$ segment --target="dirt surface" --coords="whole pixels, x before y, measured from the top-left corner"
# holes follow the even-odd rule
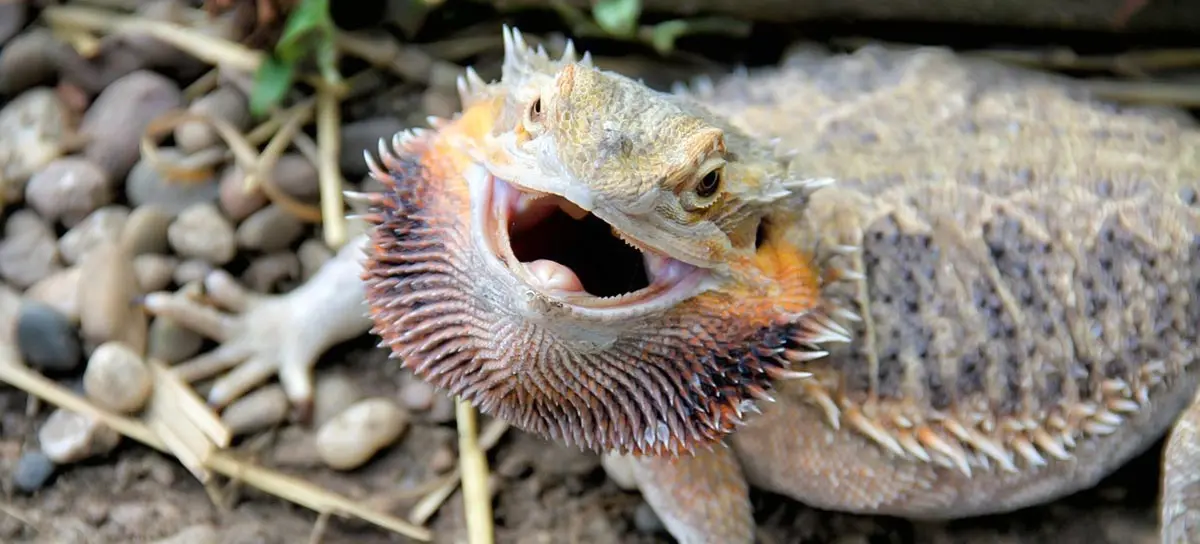
[[[149,542],[176,534],[199,523],[216,527],[224,544],[307,542],[318,517],[315,513],[235,484],[224,484],[232,504],[229,508],[218,507],[198,482],[169,457],[128,442],[108,456],[65,469],[45,488],[32,496],[15,495],[6,487],[4,514],[0,516],[0,542],[89,543]],[[1157,447],[1096,487],[1053,504],[1006,515],[940,524],[822,512],[776,496],[756,492],[754,499],[762,543],[808,542],[821,543],[1148,543],[1156,540],[1154,501],[1157,491]],[[496,542],[510,543],[671,543],[637,493],[621,491],[605,476],[595,456],[510,430],[489,457],[496,488]],[[272,443],[238,448],[246,456],[358,499],[379,501],[395,513],[406,516],[423,484],[436,477],[437,456],[457,450],[453,420],[435,423],[448,404],[444,398],[425,414],[418,413],[402,440],[358,470],[341,474],[304,459],[303,431],[295,428],[278,431]],[[342,372],[370,394],[396,396],[397,387],[411,378],[364,338],[328,353],[318,372]],[[3,432],[0,442],[0,473],[11,474],[24,441],[31,440],[46,411],[32,418],[26,416],[27,395],[4,387],[0,392]],[[332,518],[326,526],[321,542],[366,544],[409,541],[366,524]],[[429,523],[438,543],[465,542],[461,495],[456,491]]]

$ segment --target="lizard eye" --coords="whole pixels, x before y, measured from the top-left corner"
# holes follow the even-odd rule
[[[697,196],[704,198],[709,198],[719,189],[722,178],[723,168],[719,167],[709,171],[703,176],[696,185],[694,190]]]
[[[536,123],[541,121],[543,116],[542,99],[539,97],[533,101],[529,109],[529,120]]]
[[[543,128],[544,113],[546,113],[540,96],[533,100],[525,111],[523,123],[525,130],[535,137],[540,134]]]

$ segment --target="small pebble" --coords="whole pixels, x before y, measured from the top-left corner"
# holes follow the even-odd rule
[[[215,269],[210,263],[197,259],[191,259],[182,262],[175,268],[174,281],[177,285],[185,285],[197,281],[201,281]]]
[[[61,155],[65,137],[71,128],[70,112],[52,88],[39,87],[24,92],[0,108],[0,202],[19,203],[24,197],[26,183],[30,176]]]
[[[50,84],[58,71],[57,60],[60,55],[68,55],[73,53],[72,48],[54,35],[50,29],[38,26],[33,26],[11,39],[4,47],[0,48],[0,94],[12,96],[39,85]]]
[[[240,222],[256,211],[267,205],[268,200],[264,193],[257,187],[247,191],[244,186],[245,180],[245,172],[235,164],[226,167],[220,178],[219,185],[219,199],[221,208],[225,214],[231,221]]]
[[[178,70],[189,71],[194,68],[198,60],[183,51],[164,41],[143,33],[130,33],[122,37],[121,44],[133,51],[147,66],[168,67]],[[186,13],[187,2],[178,0],[142,0],[137,3],[136,15],[141,19],[166,22],[184,25],[189,23]]]
[[[219,195],[220,188],[215,179],[191,180],[186,182],[170,181],[164,178],[149,161],[142,159],[133,166],[126,181],[125,192],[129,201],[137,207],[153,205],[160,211],[173,218],[188,208],[204,203],[215,202]],[[162,159],[174,163],[187,164],[186,157],[175,148],[160,148],[158,152]]]
[[[68,373],[77,369],[82,361],[83,353],[77,334],[69,319],[49,305],[33,301],[27,301],[22,305],[17,324],[17,344],[23,359],[31,366],[45,373]]]
[[[384,116],[348,123],[342,126],[340,132],[341,142],[339,156],[339,166],[344,176],[351,179],[364,177],[368,174],[367,164],[363,157],[363,150],[376,151],[380,139],[390,139],[395,134],[407,128],[399,118],[392,116]]]
[[[196,100],[187,108],[190,113],[207,116],[225,121],[237,129],[245,129],[251,121],[247,97],[235,88],[230,86],[221,86]],[[175,128],[174,135],[176,144],[181,150],[190,153],[219,144],[221,141],[211,124],[195,121],[182,123]]]
[[[300,262],[302,279],[306,281],[312,277],[324,264],[333,258],[334,253],[322,240],[311,238],[302,242],[297,251],[297,256]]]
[[[311,468],[320,467],[322,463],[316,450],[314,433],[303,426],[293,425],[281,428],[275,438],[270,457],[273,466],[297,468]]]
[[[242,282],[257,292],[265,293],[274,292],[281,289],[286,282],[300,278],[300,267],[299,262],[295,254],[290,252],[278,252],[255,258],[242,275]]]
[[[204,524],[190,526],[171,536],[154,541],[153,544],[221,544],[221,536],[213,526]]]
[[[179,87],[168,78],[148,70],[138,70],[117,79],[101,91],[83,117],[80,127],[80,134],[89,139],[84,154],[106,171],[112,180],[124,179],[139,158],[141,137],[147,125],[162,114],[182,106],[183,97]]]
[[[164,290],[170,285],[179,260],[172,256],[153,254],[143,254],[134,258],[134,266],[141,292],[146,293]]]
[[[70,49],[68,45],[57,39],[48,28],[33,27],[11,39],[4,47],[0,48],[0,94],[12,96],[35,86],[51,82],[57,71],[55,60],[56,54]]]
[[[300,153],[288,153],[280,156],[271,173],[272,178],[279,189],[296,199],[307,202],[316,202],[319,198],[318,172],[315,166]]]
[[[282,387],[277,384],[272,384],[252,391],[229,405],[221,412],[221,420],[233,435],[244,435],[272,427],[281,423],[287,418],[290,408],[290,404]]]
[[[267,252],[279,251],[289,248],[303,233],[305,226],[303,222],[280,206],[272,204],[253,213],[241,223],[236,232],[236,236],[238,243],[241,248]]]
[[[435,395],[433,404],[426,416],[430,422],[440,424],[452,421],[455,417],[455,405],[453,400],[447,395],[443,393],[439,393]]]
[[[58,242],[58,249],[64,261],[69,264],[79,263],[86,253],[99,246],[121,241],[130,213],[127,207],[119,205],[110,205],[101,208],[88,215],[85,219],[66,232]]]
[[[51,460],[60,465],[70,464],[87,458],[106,454],[114,449],[120,441],[121,436],[115,431],[91,417],[59,408],[54,410],[39,430],[38,439],[42,450]]]
[[[84,389],[87,396],[97,404],[119,413],[131,414],[141,410],[149,398],[152,391],[152,379],[149,368],[139,355],[126,346],[118,342],[106,342],[95,349],[88,361],[83,378]]]
[[[429,459],[427,467],[432,473],[440,474],[450,470],[456,466],[457,462],[457,457],[453,449],[445,444],[441,444],[434,452]]]
[[[204,343],[204,338],[197,332],[181,325],[175,320],[164,317],[157,317],[151,322],[148,343],[148,352],[150,357],[161,360],[171,365],[180,363],[199,353]]]
[[[407,427],[409,418],[407,413],[390,400],[381,398],[370,398],[354,404],[321,426],[316,437],[317,451],[326,465],[337,470],[348,470],[361,466],[379,451],[395,442]]]
[[[362,399],[363,395],[362,391],[354,382],[344,375],[336,373],[319,377],[314,385],[312,423],[314,427],[320,427]]]
[[[74,226],[95,210],[111,201],[112,193],[106,173],[96,165],[82,157],[64,157],[51,162],[30,178],[27,185],[25,199],[27,203],[48,221],[59,221],[67,227]]]
[[[27,494],[31,494],[43,488],[57,470],[57,464],[39,449],[27,448],[22,453],[13,472],[13,485],[19,491]]]
[[[399,394],[402,404],[407,408],[414,411],[425,411],[430,409],[433,405],[437,395],[436,389],[428,383],[411,376],[402,387]]]
[[[224,265],[235,257],[237,250],[234,227],[223,217],[215,205],[208,203],[194,205],[183,211],[168,228],[168,239],[172,247],[181,257],[199,259],[216,266]]]
[[[0,46],[2,46],[20,31],[26,23],[29,11],[29,7],[26,2],[21,1],[15,2],[0,2]]]
[[[101,244],[86,254],[79,264],[87,281],[82,282],[79,294],[80,324],[83,339],[96,346],[108,341],[120,341],[137,353],[145,353],[148,324],[146,314],[133,302],[142,294],[131,256],[123,247],[113,241]]]
[[[166,253],[169,249],[167,231],[174,216],[152,204],[146,204],[137,207],[130,212],[126,226],[122,233],[122,242],[131,252],[135,256],[154,253]]]
[[[16,287],[23,289],[31,286],[40,280],[61,269],[62,265],[56,242],[55,231],[32,210],[18,210],[11,215],[5,225],[5,237],[0,242],[0,277]]]
[[[25,296],[31,300],[38,301],[51,307],[64,316],[74,326],[78,325],[79,317],[78,294],[82,278],[81,270],[77,267],[71,267],[54,273],[33,285],[25,292]]]

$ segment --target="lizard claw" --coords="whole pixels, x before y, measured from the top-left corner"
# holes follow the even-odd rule
[[[277,373],[289,400],[302,413],[311,403],[312,381],[311,370],[321,353],[296,353],[285,359],[285,349],[280,349],[293,325],[292,301],[287,295],[264,296],[249,292],[224,271],[218,269],[204,279],[205,292],[220,309],[181,294],[151,293],[144,298],[144,307],[153,315],[169,318],[220,343],[220,347],[176,365],[175,371],[184,381],[195,382],[223,373],[211,386],[206,401],[219,410],[261,385]]]
[[[218,347],[175,366],[173,371],[190,384],[224,373],[214,381],[206,399],[210,406],[221,409],[277,375],[298,420],[307,424],[311,419],[313,386],[312,370],[324,351],[336,344],[366,332],[370,327],[359,278],[357,257],[361,254],[361,246],[351,243],[302,286],[286,294],[266,295],[249,291],[222,269],[210,273],[203,282],[204,291],[217,308],[186,295],[161,292],[145,295],[142,306],[152,315],[169,318],[219,343]]]

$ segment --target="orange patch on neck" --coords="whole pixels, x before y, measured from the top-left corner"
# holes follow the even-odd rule
[[[820,306],[822,278],[811,254],[798,248],[777,235],[769,235],[762,243],[754,254],[736,260],[732,265],[734,277],[740,279],[731,291],[733,304],[737,307],[728,310],[735,313],[761,316],[764,321],[789,320],[796,315],[806,313]]]

